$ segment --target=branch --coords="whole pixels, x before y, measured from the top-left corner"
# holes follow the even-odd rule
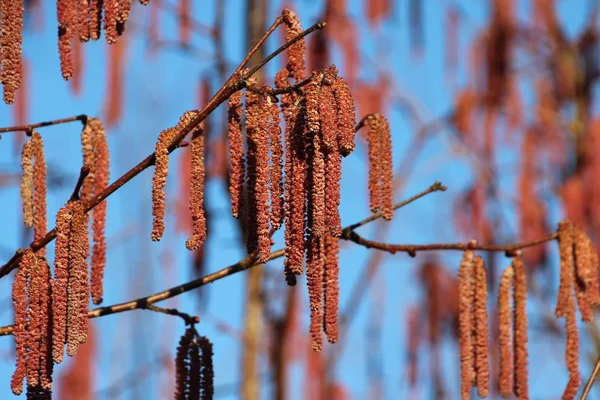
[[[83,124],[87,123],[88,116],[84,114],[79,115],[65,118],[48,121],[25,125],[8,127],[0,128],[0,133],[15,132],[23,131],[27,132],[37,128],[45,127],[55,125],[67,123],[72,122],[79,121]]]
[[[278,17],[275,22],[248,54],[221,88],[187,126],[183,128],[173,140],[168,149],[169,154],[179,147],[179,143],[184,139],[186,135],[198,125],[220,105],[228,99],[232,94],[246,86],[246,80],[277,55],[305,36],[325,26],[325,22],[319,22],[296,36],[269,55],[256,66],[238,78],[245,65],[258,49],[282,22],[282,18]],[[155,163],[155,153],[152,153],[97,195],[91,198],[89,202],[85,204],[85,212],[88,212],[117,190],[146,169]],[[9,261],[0,268],[0,278],[4,277],[18,266],[22,255],[17,251]],[[30,248],[35,252],[56,238],[56,229],[52,228],[45,236],[30,244]]]
[[[150,304],[145,307],[145,309],[159,313],[181,317],[184,321],[186,325],[193,325],[200,322],[200,318],[197,316],[192,316],[186,313],[181,312],[176,309],[168,309],[156,306]]]
[[[261,95],[265,97],[267,96],[271,96],[273,97],[282,94],[294,92],[300,91],[298,90],[313,80],[315,75],[313,74],[305,79],[300,81],[293,85],[286,87],[278,89],[273,89],[268,87],[264,87],[246,86],[247,90]]]
[[[588,379],[584,388],[581,398],[581,400],[586,400],[591,389],[600,371],[600,355],[597,360],[593,369],[592,373]]]

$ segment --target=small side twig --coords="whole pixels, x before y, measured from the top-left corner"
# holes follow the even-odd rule
[[[149,304],[142,308],[152,311],[169,315],[177,316],[183,319],[186,325],[193,325],[200,322],[200,318],[197,316],[192,316],[186,313],[181,312],[176,309],[169,309],[156,306],[152,305],[153,304]]]
[[[65,118],[24,125],[8,127],[0,128],[0,133],[15,132],[21,132],[19,131],[29,132],[35,129],[50,126],[72,122],[79,121],[83,124],[87,123],[88,116],[84,114],[79,115]]]
[[[277,100],[276,96],[282,94],[300,91],[300,88],[304,86],[313,80],[315,75],[311,75],[305,79],[300,81],[295,84],[288,87],[277,89],[272,89],[268,87],[264,87],[246,86],[246,89],[250,91],[261,95],[265,97],[270,95],[276,102]]]
[[[73,192],[69,199],[72,201],[78,201],[80,198],[80,190],[86,177],[88,176],[90,172],[90,168],[87,166],[83,166],[82,168],[81,166],[80,174],[76,184]]]
[[[594,367],[592,373],[588,379],[584,388],[581,398],[581,400],[586,400],[597,377],[600,372],[600,356],[598,356]]]

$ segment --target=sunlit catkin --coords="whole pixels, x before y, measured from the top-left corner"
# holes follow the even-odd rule
[[[476,381],[479,397],[487,397],[489,393],[489,378],[490,374],[489,361],[489,336],[488,321],[487,302],[488,298],[487,283],[487,273],[484,261],[481,256],[476,256],[474,262],[474,281],[475,299],[474,310],[475,332],[475,361]]]
[[[153,226],[151,236],[152,241],[159,241],[162,237],[165,228],[164,224],[165,212],[165,197],[164,188],[166,184],[169,164],[169,160],[168,156],[169,152],[168,148],[175,135],[175,128],[169,128],[162,131],[159,135],[155,148],[155,168],[152,185],[153,217]]]
[[[339,296],[339,239],[329,235],[324,236],[325,241],[324,246],[324,260],[325,266],[323,288],[324,286],[324,328],[327,338],[330,343],[336,343],[339,335],[338,326]]]
[[[191,155],[190,177],[191,181],[190,190],[189,209],[193,224],[193,231],[192,235],[186,242],[186,247],[190,250],[194,250],[200,248],[206,238],[206,220],[204,210],[204,182],[205,178],[204,155],[204,127],[201,122],[192,132],[192,136],[190,149]]]
[[[520,258],[515,257],[512,262],[514,274],[513,281],[514,322],[513,326],[514,332],[513,340],[514,348],[514,394],[520,399],[529,399],[528,378],[528,323],[526,310],[527,294],[527,283],[525,266]]]
[[[511,333],[511,308],[510,303],[512,282],[514,273],[512,264],[504,270],[501,277],[498,293],[498,335],[499,357],[499,375],[498,382],[499,392],[501,396],[506,397],[510,396],[513,392],[512,366],[513,362],[512,356]]]
[[[323,262],[322,239],[310,235],[307,244],[307,250],[306,273],[309,297],[310,317],[310,332],[312,340],[312,349],[317,352],[321,351],[322,347],[323,308]]]
[[[27,345],[28,349],[27,362],[27,386],[37,386],[39,383],[39,374],[40,348],[42,332],[41,319],[41,307],[40,298],[42,287],[40,280],[41,277],[38,259],[30,250],[23,257],[31,259],[26,261],[29,265],[29,283],[27,293],[28,300],[27,309],[27,317],[28,321],[27,332]]]
[[[101,37],[102,19],[103,0],[89,0],[89,15],[88,20],[90,36],[91,40],[97,40]]]
[[[91,32],[90,31],[90,0],[79,0],[77,3],[77,32],[80,42],[85,42],[89,41]]]
[[[0,58],[2,65],[0,73],[0,79],[3,85],[4,95],[4,101],[8,104],[14,103],[16,91],[20,88],[22,81],[22,69],[23,71],[22,49],[23,13],[24,13],[23,0],[13,0],[0,2],[0,29],[3,33],[0,37]]]
[[[29,228],[33,228],[33,167],[32,160],[33,154],[31,141],[26,141],[22,149],[21,156],[22,179],[21,177],[20,193],[22,204],[22,209],[24,225]]]
[[[305,65],[306,53],[306,48],[304,39],[300,39],[289,47],[287,63],[286,68],[289,72],[289,76],[297,81],[302,80],[306,78],[306,69]],[[283,20],[286,25],[285,40],[289,41],[302,32],[302,28],[301,23],[295,12],[289,9],[284,9],[282,13]]]
[[[243,110],[242,105],[242,92],[238,91],[229,97],[228,108],[228,129],[229,151],[230,168],[229,183],[229,191],[231,199],[231,205],[232,215],[236,218],[241,217],[242,198],[245,176],[244,148],[241,123]]]
[[[320,122],[320,90],[322,75],[317,75],[310,83],[305,86],[306,115],[309,138],[311,141],[309,149],[311,153],[308,158],[311,163],[309,167],[310,173],[307,196],[311,197],[309,204],[310,206],[308,211],[311,215],[311,233],[315,238],[319,238],[323,236],[325,231],[325,216],[326,212],[325,207],[325,160],[323,140],[321,133]]]
[[[62,76],[65,80],[69,80],[73,75],[74,70],[71,46],[75,31],[77,20],[77,11],[76,2],[73,0],[57,0],[58,35],[58,44]]]
[[[52,356],[52,332],[53,328],[52,315],[52,281],[50,268],[46,259],[38,256],[40,291],[40,323],[42,331],[40,339],[39,376],[39,383],[42,389],[50,390],[52,384],[53,363]]]
[[[64,345],[66,341],[67,321],[67,306],[69,275],[69,238],[71,230],[72,211],[73,203],[69,201],[65,206],[58,211],[56,217],[56,228],[54,281],[52,297],[53,335],[53,359],[56,364],[61,363],[63,359]]]
[[[12,289],[12,298],[14,314],[14,326],[13,335],[15,343],[16,367],[11,379],[11,389],[14,394],[18,395],[23,392],[23,382],[27,373],[27,348],[28,344],[27,307],[27,287],[30,267],[31,257],[26,257],[27,253],[21,259],[20,267],[17,272],[14,279]]]
[[[103,0],[104,23],[103,24],[105,37],[108,44],[112,44],[116,43],[118,34],[117,27],[118,0]]]
[[[271,228],[276,230],[280,228],[283,222],[284,214],[284,200],[283,195],[284,191],[283,180],[283,151],[280,122],[279,109],[278,105],[271,101],[270,96],[267,100],[268,104],[268,111],[269,119],[268,123],[269,145],[271,153],[271,162],[269,176],[269,183],[271,207]]]
[[[459,340],[460,348],[461,372],[461,399],[470,399],[470,393],[475,377],[473,343],[472,333],[473,329],[472,325],[473,297],[474,292],[473,281],[473,255],[472,251],[468,250],[464,252],[458,272],[459,286],[459,332],[460,336]]]
[[[354,100],[349,87],[345,80],[338,76],[333,83],[334,93],[338,110],[338,120],[339,138],[340,152],[345,157],[352,153],[355,147],[354,139],[355,135],[355,127],[356,121]]]
[[[38,133],[34,131],[31,138],[32,146],[32,153],[34,161],[33,166],[33,215],[34,241],[40,240],[47,233],[47,194],[46,165],[43,142],[41,137]],[[44,258],[46,254],[45,246],[37,251],[37,255]]]
[[[117,23],[117,32],[120,36],[122,34],[125,28],[125,25],[129,18],[132,4],[132,0],[118,0],[117,9],[116,19]]]

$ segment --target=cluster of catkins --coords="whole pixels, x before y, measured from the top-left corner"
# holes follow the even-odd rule
[[[232,214],[245,222],[248,253],[255,255],[258,262],[268,262],[271,249],[271,235],[285,223],[285,277],[289,285],[296,285],[296,275],[301,275],[306,259],[311,318],[311,332],[314,350],[322,349],[322,329],[331,343],[338,339],[338,264],[339,240],[342,230],[339,212],[342,157],[348,156],[355,148],[355,131],[366,125],[368,130],[371,206],[373,212],[381,211],[386,219],[392,218],[392,175],[391,136],[387,119],[377,114],[369,115],[356,127],[354,100],[347,84],[334,65],[308,76],[305,69],[306,49],[304,40],[299,40],[289,47],[286,64],[276,75],[274,83],[281,99],[275,98],[271,87],[259,87],[255,78],[247,78],[245,94],[238,90],[228,100],[229,184]],[[164,232],[165,198],[164,189],[166,182],[169,148],[174,145],[173,140],[195,118],[196,112],[190,110],[182,116],[177,126],[161,131],[155,149],[155,171],[152,190],[154,223],[151,238],[159,241]],[[190,207],[194,224],[193,235],[185,244],[189,250],[198,248],[207,237],[203,207],[204,174],[203,155],[203,129],[200,123],[193,132],[191,146],[192,153]],[[285,38],[288,42],[303,31],[295,12],[287,9],[281,14],[286,27]],[[285,131],[281,132],[281,114],[285,123]],[[306,84],[300,88],[292,87],[301,82]]]
[[[132,0],[57,0],[56,5],[58,24],[58,45],[62,76],[68,80],[74,75],[74,63],[72,53],[73,40],[79,40],[86,43],[89,39],[99,40],[103,28],[107,43],[112,44],[116,42],[118,37],[123,34],[131,10]],[[4,89],[4,101],[8,104],[13,104],[16,90],[21,86],[23,69],[22,54],[22,40],[24,9],[25,0],[6,0],[0,2],[0,31],[4,34],[0,35],[0,80]],[[140,0],[140,4],[147,5],[150,0]]]
[[[600,304],[599,260],[592,242],[582,229],[568,220],[559,223],[558,236],[560,263],[560,282],[555,314],[557,318],[564,317],[567,337],[566,341],[565,358],[570,379],[563,394],[562,399],[574,399],[581,384],[581,375],[579,369],[579,340],[576,317],[577,306],[584,322],[593,322],[592,307]],[[458,273],[459,283],[459,315],[461,382],[461,397],[469,400],[472,387],[477,387],[479,396],[486,397],[489,393],[487,286],[486,270],[483,259],[479,256],[474,256],[470,249],[464,253]],[[526,303],[527,299],[526,269],[520,257],[512,258],[512,264],[503,271],[498,289],[498,328],[499,368],[498,387],[500,395],[507,397],[513,395],[520,399],[529,399],[528,382],[528,347]],[[511,286],[513,300],[511,313]]]
[[[199,335],[194,327],[189,327],[181,337],[177,350],[175,364],[175,400],[189,400],[212,399],[214,394],[214,376],[212,356],[213,356],[213,347],[211,342],[205,337]]]
[[[106,205],[103,201],[94,208],[92,221],[93,243],[91,266],[91,278],[88,270],[89,240],[88,236],[89,216],[85,210],[86,202],[106,189],[109,179],[109,155],[105,132],[100,120],[87,117],[81,136],[84,170],[89,173],[83,179],[80,190],[76,190],[64,207],[56,213],[56,236],[54,278],[45,257],[46,253],[44,246],[35,252],[29,248],[22,253],[18,271],[14,281],[12,294],[15,316],[13,333],[16,345],[16,368],[11,381],[12,393],[21,394],[23,390],[23,382],[26,377],[28,398],[51,398],[52,363],[62,363],[65,345],[69,356],[75,355],[79,345],[86,342],[88,329],[88,306],[90,293],[95,304],[102,302],[103,276],[106,259],[105,223],[106,217]],[[24,144],[21,159],[23,173],[21,187],[24,224],[34,229],[34,243],[42,238],[47,230],[46,211],[46,169],[41,135],[32,131],[31,139]]]

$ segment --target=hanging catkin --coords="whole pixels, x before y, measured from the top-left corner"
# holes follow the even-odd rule
[[[269,141],[269,145],[271,152],[271,162],[269,176],[269,183],[271,207],[271,228],[277,230],[282,226],[284,215],[284,203],[283,195],[284,191],[283,182],[283,148],[282,143],[279,110],[277,103],[272,102],[270,97],[267,98],[269,120],[268,125]]]
[[[308,288],[310,313],[310,332],[312,340],[312,349],[317,352],[321,351],[322,347],[323,308],[323,259],[322,240],[310,234],[307,243],[306,275]]]
[[[393,216],[393,175],[391,135],[387,119],[379,114],[369,114],[364,121],[368,129],[367,135],[369,167],[369,194],[371,211],[374,212],[382,211],[384,219],[390,220]]]
[[[476,381],[479,396],[483,398],[488,396],[489,392],[489,378],[490,374],[489,365],[489,342],[488,321],[487,302],[488,298],[487,283],[487,273],[484,261],[481,256],[476,256],[474,262],[474,281],[475,299],[474,310],[475,332],[475,358]]]
[[[472,315],[474,291],[472,279],[473,273],[473,254],[471,250],[466,250],[463,255],[459,269],[458,275],[459,283],[459,319],[461,374],[461,399],[469,399],[471,388],[475,379],[473,343],[472,332]]]
[[[108,44],[112,44],[116,43],[118,34],[117,27],[118,4],[118,0],[103,0],[104,22],[103,24],[105,37]]]
[[[324,246],[325,255],[324,256],[325,268],[323,285],[324,289],[324,328],[327,338],[330,343],[336,343],[338,339],[338,321],[339,299],[339,239],[329,235],[324,236],[325,243]]]
[[[31,258],[25,254],[22,259],[18,270],[13,281],[12,292],[12,298],[14,313],[14,327],[13,334],[15,342],[16,367],[11,379],[11,389],[14,394],[19,395],[23,392],[23,382],[27,374],[27,348],[28,344],[27,315],[27,288],[30,265]]]
[[[190,149],[191,155],[191,178],[189,208],[193,224],[193,232],[191,238],[186,241],[186,248],[193,251],[201,247],[206,237],[206,220],[204,210],[204,182],[205,178],[204,157],[204,127],[201,122],[192,132],[192,136]]]
[[[499,356],[499,375],[498,382],[499,392],[501,396],[506,397],[510,396],[513,392],[512,366],[513,362],[512,356],[511,335],[511,316],[510,297],[514,271],[513,267],[511,264],[503,271],[500,282],[498,293],[498,334]]]
[[[212,399],[214,395],[214,375],[212,358],[213,354],[211,342],[205,337],[199,336],[194,327],[189,327],[181,337],[177,351],[175,362],[175,399],[179,400]]]
[[[593,311],[591,307],[590,295],[594,278],[598,275],[597,271],[592,264],[592,258],[588,242],[589,240],[581,228],[573,224],[573,231],[572,229],[574,247],[573,248],[574,265],[575,273],[574,286],[576,298],[583,322],[593,322]]]
[[[300,39],[289,47],[287,63],[286,68],[289,72],[289,77],[298,81],[302,80],[306,78],[306,69],[305,65],[306,53],[305,39]],[[298,18],[295,12],[289,9],[284,9],[282,13],[283,20],[286,25],[285,38],[286,42],[291,40],[303,31],[300,20]]]
[[[65,206],[59,210],[56,216],[55,266],[54,271],[53,302],[52,300],[54,326],[53,331],[53,359],[56,364],[61,363],[63,359],[64,345],[66,340],[67,320],[67,305],[69,272],[68,268],[69,262],[69,240],[72,218],[71,211],[73,204],[69,201]]]
[[[41,137],[38,133],[34,131],[31,138],[32,146],[32,153],[34,161],[33,168],[33,217],[34,239],[36,241],[40,240],[47,232],[47,197],[46,166],[43,142]],[[45,247],[37,251],[38,256],[45,257],[46,251]]]
[[[21,181],[20,192],[22,203],[22,209],[24,225],[29,228],[33,228],[33,167],[32,163],[33,157],[32,144],[31,140],[24,143],[21,154],[21,167],[23,171]]]
[[[94,0],[79,0],[77,3],[77,31],[80,42],[85,42],[89,41],[91,34],[90,30],[91,26],[90,19],[90,1]]]
[[[77,21],[77,9],[75,0],[57,0],[58,35],[58,44],[62,76],[65,80],[69,80],[73,75],[74,70],[71,47],[76,27]]]
[[[526,270],[521,259],[517,257],[513,257],[513,268],[514,274],[513,281],[514,323],[513,327],[514,331],[513,341],[514,347],[514,394],[520,399],[529,399],[528,378],[528,336],[527,332],[528,324],[526,311],[527,291]]]
[[[165,212],[165,195],[164,190],[168,173],[169,160],[168,157],[168,148],[175,135],[175,131],[172,127],[164,130],[159,134],[155,149],[155,167],[152,188],[153,214],[153,226],[151,236],[152,241],[159,241],[162,237],[165,228],[164,224]]]
[[[349,155],[354,150],[355,146],[354,140],[356,119],[355,112],[354,100],[348,85],[343,78],[337,76],[333,83],[334,93],[338,110],[338,118],[339,140],[341,154],[345,157]]]
[[[240,218],[242,209],[242,198],[245,176],[245,170],[244,149],[241,122],[242,120],[242,92],[238,91],[229,97],[228,108],[228,129],[229,151],[230,168],[229,183],[229,191],[231,199],[231,203],[232,215],[236,218]]]
[[[310,160],[309,171],[309,183],[306,185],[308,190],[306,195],[310,197],[310,207],[308,211],[311,217],[311,224],[309,228],[313,237],[318,238],[322,237],[325,231],[325,160],[323,140],[321,133],[320,120],[320,91],[322,74],[317,76],[310,83],[305,86],[306,115],[310,144],[309,148],[311,153],[308,158]]]
[[[573,260],[573,246],[572,223],[569,221],[563,221],[559,223],[558,230],[559,255],[560,259],[560,279],[557,302],[555,310],[556,317],[561,317],[565,316],[565,308],[570,302],[573,285],[573,275],[574,271]]]
[[[88,20],[90,35],[91,40],[97,40],[101,37],[102,19],[102,13],[104,0],[89,0],[89,15]]]
[[[0,80],[3,86],[5,103],[9,104],[13,104],[15,99],[15,94],[22,84],[22,69],[23,71],[22,49],[23,13],[24,13],[23,0],[0,1],[0,29],[3,33],[0,37]]]

